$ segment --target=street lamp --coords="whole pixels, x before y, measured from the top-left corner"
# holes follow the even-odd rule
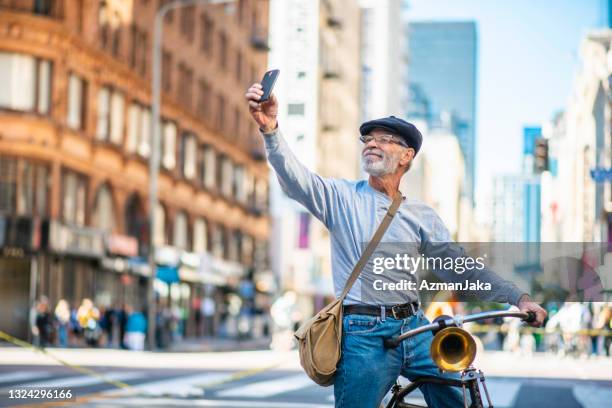
[[[170,11],[179,8],[194,5],[198,3],[209,4],[217,4],[230,3],[235,0],[176,0],[165,4],[157,10],[154,22],[153,55],[153,65],[151,82],[152,96],[152,106],[151,127],[152,131],[151,146],[151,155],[149,165],[149,249],[148,262],[151,275],[148,284],[148,348],[152,351],[155,347],[155,323],[156,313],[154,287],[154,280],[156,276],[155,247],[153,240],[156,222],[156,211],[158,203],[158,177],[160,162],[160,119],[161,97],[161,52],[164,16]]]

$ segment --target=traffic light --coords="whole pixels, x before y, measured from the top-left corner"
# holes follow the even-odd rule
[[[535,141],[534,158],[534,173],[540,173],[549,170],[548,145],[548,139],[542,138],[537,138]]]

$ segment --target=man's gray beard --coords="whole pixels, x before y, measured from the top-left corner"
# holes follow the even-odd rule
[[[382,160],[372,161],[366,156],[362,156],[362,169],[367,173],[372,176],[377,177],[381,177],[393,173],[397,170],[399,163],[400,156],[398,155],[383,154]]]

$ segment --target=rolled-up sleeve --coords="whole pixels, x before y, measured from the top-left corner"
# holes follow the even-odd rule
[[[334,207],[338,205],[338,192],[334,179],[324,178],[310,170],[303,164],[299,160],[289,147],[278,128],[274,131],[269,133],[263,133],[267,157],[276,174],[281,187],[288,196],[300,203],[317,218],[330,230],[333,225],[333,215],[338,211]]]

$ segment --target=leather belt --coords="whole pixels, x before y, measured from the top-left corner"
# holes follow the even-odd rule
[[[343,310],[344,314],[361,314],[379,316],[384,319],[386,316],[395,318],[396,319],[404,319],[408,317],[413,316],[419,311],[419,302],[410,302],[405,304],[393,305],[382,305],[378,306],[374,305],[344,305]]]

